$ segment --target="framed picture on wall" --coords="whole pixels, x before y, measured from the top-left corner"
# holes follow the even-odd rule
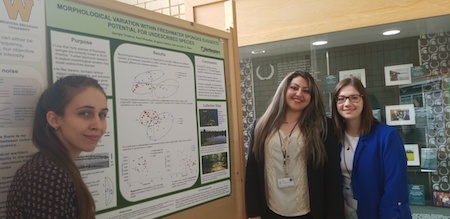
[[[391,126],[398,125],[414,125],[415,123],[415,115],[414,104],[406,104],[402,105],[394,105],[386,106],[385,111],[386,109],[386,124]]]
[[[444,207],[450,208],[450,192],[437,191],[433,191],[433,203],[435,206]]]
[[[359,79],[362,83],[365,88],[366,86],[366,80],[365,69],[354,69],[352,70],[347,70],[339,71],[339,81],[344,79],[345,78],[353,76]]]
[[[386,86],[400,85],[403,84],[410,84],[411,82],[411,69],[413,66],[413,64],[404,64],[402,65],[385,66],[384,68],[385,72],[385,80]]]
[[[407,165],[410,166],[420,166],[420,161],[419,148],[418,144],[406,144],[404,145],[407,158]]]
[[[437,148],[421,148],[421,162],[420,166],[421,168],[421,172],[436,172],[437,170]]]

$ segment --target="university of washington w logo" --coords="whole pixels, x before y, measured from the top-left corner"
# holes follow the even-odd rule
[[[34,3],[33,0],[3,0],[4,3],[9,17],[12,20],[17,20],[17,17],[20,13],[21,20],[24,22],[28,22],[31,14],[31,10]]]

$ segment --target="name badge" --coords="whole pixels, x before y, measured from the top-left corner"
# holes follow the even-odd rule
[[[294,181],[292,177],[284,177],[286,178],[282,178],[278,179],[278,187],[280,188],[284,188],[293,187],[294,185]]]

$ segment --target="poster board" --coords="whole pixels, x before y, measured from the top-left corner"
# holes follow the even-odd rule
[[[170,17],[118,2],[104,1],[55,1],[34,1],[31,11],[30,20],[40,18],[39,28],[29,27],[41,39],[36,50],[42,52],[38,73],[42,77],[33,96],[28,98],[34,99],[46,86],[46,81],[52,83],[60,77],[71,74],[84,74],[96,78],[106,91],[110,112],[108,118],[108,129],[95,151],[81,154],[78,163],[81,173],[96,202],[97,218],[154,218],[158,217],[173,218],[191,218],[200,215],[204,217],[243,218],[243,167],[242,126],[239,115],[240,104],[239,73],[236,68],[233,33],[221,31]],[[22,59],[16,67],[23,64],[36,68],[36,63]],[[9,176],[27,159],[23,159],[8,170]],[[32,154],[29,139],[23,143],[27,154]],[[31,130],[24,123],[22,132],[27,133]],[[0,127],[2,131],[18,132],[9,128]],[[26,23],[21,15],[22,21],[16,21],[19,27]],[[11,28],[6,27],[2,33],[11,33]],[[2,73],[1,78],[9,79]],[[35,8],[40,8],[38,15]]]

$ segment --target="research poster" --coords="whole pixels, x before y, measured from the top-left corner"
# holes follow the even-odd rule
[[[0,4],[0,218],[5,218],[5,212],[7,192],[10,184],[17,169],[27,161],[36,149],[32,146],[31,139],[31,128],[34,115],[34,111],[35,105],[39,96],[47,85],[47,69],[46,46],[45,5],[43,0],[25,0],[23,1],[1,1]]]
[[[23,25],[24,16],[12,20],[5,11],[1,13],[1,44],[8,38],[8,44],[2,46],[0,59],[2,71],[0,81],[4,95],[0,95],[0,126],[2,133],[0,137],[0,157],[2,176],[0,183],[0,217],[4,210],[7,189],[17,168],[35,152],[30,142],[31,122],[36,101],[48,81],[53,82],[62,77],[73,74],[88,75],[98,80],[108,96],[108,106],[107,131],[93,152],[82,153],[76,161],[77,166],[96,203],[97,218],[155,218],[175,213],[231,194],[229,135],[223,41],[220,39],[151,21],[70,1],[57,0],[47,1],[33,0],[31,5],[29,22],[34,18],[33,24]],[[18,5],[21,1],[6,1],[0,10],[29,10],[23,5]],[[9,120],[11,115],[16,115],[16,120]],[[4,46],[9,47],[12,51],[5,51]]]

